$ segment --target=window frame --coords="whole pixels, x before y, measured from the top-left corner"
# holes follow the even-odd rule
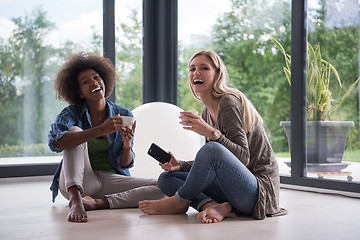
[[[103,0],[103,48],[104,56],[107,57],[115,64],[115,17],[114,13],[115,9],[114,0]],[[53,175],[55,172],[59,164],[57,163],[45,163],[43,164],[22,164],[6,165],[0,166],[0,178],[19,177],[32,176]],[[109,99],[113,101],[115,100],[115,96],[113,92]]]
[[[285,184],[307,187],[311,187],[324,189],[360,193],[359,183],[325,179],[319,179],[306,177],[305,164],[306,160],[305,139],[306,109],[306,59],[307,49],[306,51],[307,35],[306,23],[307,19],[307,0],[292,0],[291,41],[291,54],[292,58],[291,79],[291,123],[291,176],[280,176],[280,183]]]

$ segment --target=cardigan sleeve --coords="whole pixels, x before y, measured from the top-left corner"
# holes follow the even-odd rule
[[[228,149],[246,166],[249,164],[250,158],[250,152],[249,148],[248,137],[245,128],[243,118],[242,106],[241,101],[234,96],[230,95],[226,95],[219,98],[217,120],[215,127],[219,129],[222,134],[218,142],[225,146]]]
[[[180,165],[180,171],[189,172],[193,163],[193,161],[179,161]]]

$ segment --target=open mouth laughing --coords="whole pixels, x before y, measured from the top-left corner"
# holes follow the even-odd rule
[[[102,90],[100,86],[92,90],[92,93],[98,92]]]
[[[195,79],[193,82],[194,85],[203,84],[204,82],[204,81],[199,79]]]

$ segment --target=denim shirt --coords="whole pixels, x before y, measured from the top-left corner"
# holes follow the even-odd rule
[[[51,150],[55,152],[59,152],[63,151],[55,146],[57,142],[64,134],[68,133],[70,128],[73,126],[77,126],[84,130],[92,128],[90,117],[86,103],[75,105],[71,105],[62,110],[62,111],[57,117],[55,121],[51,126],[51,129],[48,135],[48,144]],[[132,148],[131,149],[133,160],[127,168],[123,168],[120,164],[120,158],[124,150],[124,146],[122,137],[119,131],[117,131],[106,136],[107,137],[109,144],[108,160],[112,167],[117,170],[118,173],[122,175],[130,176],[129,168],[133,167],[134,163],[135,155]],[[118,114],[121,116],[133,116],[131,112],[127,109],[107,100],[106,99],[107,109],[107,118],[115,116]],[[62,165],[62,161],[61,161],[55,173],[52,184],[50,188],[52,192],[52,201],[54,202],[56,197],[58,194],[59,182],[59,178]],[[133,139],[130,146],[133,147]],[[86,144],[90,145],[91,141]]]

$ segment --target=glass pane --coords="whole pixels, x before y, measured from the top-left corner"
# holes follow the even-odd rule
[[[116,60],[116,67],[118,78],[115,88],[116,103],[131,110],[142,104],[142,0],[119,0],[115,2],[115,14]]]
[[[40,0],[34,1],[21,0],[17,1],[0,1],[0,99],[1,103],[0,120],[0,165],[9,164],[55,162],[60,161],[61,155],[50,152],[47,142],[47,135],[51,125],[57,115],[67,104],[56,100],[54,89],[54,81],[60,65],[71,55],[80,51],[88,51],[101,53],[102,47],[102,1],[96,0],[89,1],[85,4],[81,1],[66,0],[62,1],[52,1]]]
[[[311,1],[308,10],[308,50],[307,97],[308,111],[307,116],[308,120],[306,144],[307,154],[307,176],[322,179],[335,179],[343,181],[360,181],[359,134],[359,84],[355,82],[359,79],[360,14],[360,6],[358,0],[329,0],[325,1]],[[346,92],[352,88],[351,92]]]
[[[202,0],[192,1],[181,0],[179,4],[179,104],[182,109],[202,111],[202,104],[194,99],[189,89],[187,77],[187,62],[193,53],[202,49],[211,49],[218,53],[224,61],[228,69],[230,77],[230,84],[244,93],[253,103],[263,118],[266,131],[279,162],[280,173],[284,175],[290,175],[290,154],[287,139],[283,128],[279,122],[290,120],[290,86],[283,71],[285,64],[284,57],[272,40],[274,37],[290,54],[290,24],[291,20],[290,13],[290,0],[278,1],[244,1],[232,1]],[[193,9],[203,9],[206,5],[206,11],[197,11],[195,15],[189,10],[189,6]]]

